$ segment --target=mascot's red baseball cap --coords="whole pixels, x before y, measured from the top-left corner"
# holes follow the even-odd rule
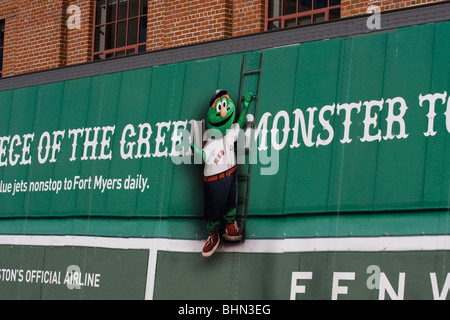
[[[216,99],[218,99],[218,98],[223,96],[227,94],[227,91],[221,89],[217,89],[212,97],[210,101],[210,107],[212,106]]]

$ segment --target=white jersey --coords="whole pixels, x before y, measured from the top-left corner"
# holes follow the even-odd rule
[[[237,140],[239,135],[239,128],[240,128],[238,123],[234,123],[224,136],[214,139],[210,138],[206,143],[203,149],[205,157],[204,176],[207,177],[221,173],[226,171],[230,169],[236,165],[236,156],[234,148],[234,144]]]

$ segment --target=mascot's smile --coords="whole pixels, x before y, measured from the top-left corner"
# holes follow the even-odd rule
[[[233,117],[234,113],[233,111],[227,118],[217,123],[211,123],[211,125],[215,127],[219,127],[225,124]],[[216,115],[219,116],[220,116],[220,114]]]

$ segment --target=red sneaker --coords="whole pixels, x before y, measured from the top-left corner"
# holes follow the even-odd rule
[[[229,241],[240,241],[242,238],[242,228],[239,228],[237,222],[238,221],[233,221],[232,223],[226,224],[225,229],[225,239]]]
[[[220,242],[220,238],[219,233],[218,231],[212,231],[214,232],[209,232],[209,236],[203,248],[202,252],[202,256],[205,257],[210,257],[216,250]]]

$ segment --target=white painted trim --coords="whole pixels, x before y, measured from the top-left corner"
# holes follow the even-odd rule
[[[369,237],[348,237],[273,239],[249,239],[242,243],[222,243],[218,249],[218,252],[264,253],[307,252],[334,251],[403,251],[426,250],[450,250],[450,236],[444,235],[437,236],[413,236]],[[205,240],[189,240],[158,238],[124,238],[77,236],[40,236],[18,235],[0,235],[0,245],[25,245],[48,246],[73,246],[96,247],[120,249],[143,249],[174,252],[201,252]]]
[[[148,300],[153,300],[154,287],[156,276],[156,272],[157,256],[158,250],[154,247],[153,247],[149,249],[149,255],[147,271],[146,288],[145,295],[145,299]]]
[[[388,237],[342,237],[320,238],[272,239],[249,239],[242,243],[222,243],[219,247],[217,252],[262,253],[272,253],[277,254],[291,252],[300,252],[355,251],[368,252],[391,251],[419,251],[450,250],[450,236],[443,235],[439,236],[410,236]],[[156,273],[157,255],[158,251],[198,253],[200,255],[205,240],[188,240],[157,238],[123,238],[76,236],[39,236],[17,235],[0,235],[0,245],[57,246],[70,246],[93,247],[117,249],[140,249],[149,250],[145,299],[153,300],[154,284]]]

